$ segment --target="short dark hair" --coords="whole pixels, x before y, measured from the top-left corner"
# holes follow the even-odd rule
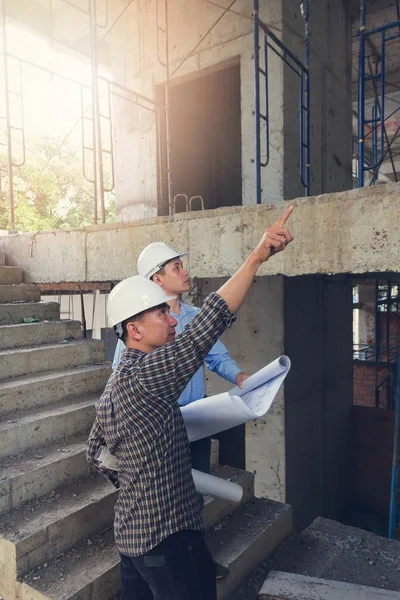
[[[154,275],[165,275],[165,266],[171,261],[167,261],[167,262],[163,264],[159,270],[150,277],[150,278],[153,282],[153,280]]]

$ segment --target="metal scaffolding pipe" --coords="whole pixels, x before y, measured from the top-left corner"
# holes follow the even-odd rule
[[[259,68],[260,70],[259,61],[259,0],[254,0],[253,15],[253,26],[254,48],[254,84],[255,122],[256,128],[255,145],[256,181],[256,203],[261,205],[261,144],[259,128],[260,118],[260,93]],[[269,65],[265,65],[266,70]]]
[[[364,132],[365,110],[365,23],[366,13],[365,0],[360,0],[360,16],[359,39],[359,47],[358,100],[358,178],[357,187],[364,187],[364,173],[365,147]]]
[[[8,182],[9,196],[10,218],[10,228],[12,232],[15,232],[15,214],[14,197],[13,174],[12,143],[10,115],[8,68],[7,38],[6,23],[6,0],[2,0],[1,23],[2,26],[3,60],[4,96],[5,96],[5,116],[6,126],[7,148],[7,160]]]
[[[89,0],[89,8],[90,28],[91,44],[92,90],[92,102],[93,112],[94,134],[94,156],[98,156],[94,159],[94,165],[97,163],[94,174],[95,198],[95,222],[97,222],[97,201],[96,196],[99,192],[100,202],[100,207],[101,223],[105,223],[104,175],[102,143],[101,128],[101,119],[99,101],[98,70],[97,41],[97,0]]]

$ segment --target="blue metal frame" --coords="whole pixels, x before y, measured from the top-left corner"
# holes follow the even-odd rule
[[[360,0],[359,58],[358,103],[358,170],[357,187],[364,187],[365,181],[365,172],[374,172],[371,184],[376,180],[379,169],[386,157],[388,150],[385,151],[385,139],[387,135],[385,125],[385,78],[386,56],[386,43],[400,37],[400,13],[398,0],[396,6],[399,20],[366,31],[366,0]],[[366,76],[365,71],[365,45],[369,36],[380,34],[380,72]],[[380,86],[379,95],[375,100],[370,120],[365,118],[365,85],[367,81],[379,82]],[[366,164],[365,157],[365,129],[366,125],[371,125],[372,145],[372,164]],[[387,35],[392,29],[399,29],[395,34]],[[381,129],[378,137],[378,128]]]
[[[310,196],[310,75],[309,68],[310,58],[309,5],[309,0],[302,0],[301,2],[304,13],[305,27],[305,60],[304,64],[292,53],[259,17],[259,0],[254,0],[253,13],[254,61],[255,124],[256,176],[256,204],[261,204],[262,189],[261,184],[261,169],[268,165],[270,157],[269,116],[269,91],[268,68],[268,49],[270,49],[300,78],[299,123],[300,134],[299,155],[300,178],[305,190],[305,195]],[[265,93],[265,108],[261,113],[260,86],[260,76],[264,77]],[[265,121],[265,157],[261,156],[261,121]],[[264,38],[264,69],[260,65],[260,29]]]

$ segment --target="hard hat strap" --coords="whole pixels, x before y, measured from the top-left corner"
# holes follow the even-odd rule
[[[123,335],[123,327],[122,323],[119,323],[114,326],[114,331],[116,335],[119,339],[122,339]]]

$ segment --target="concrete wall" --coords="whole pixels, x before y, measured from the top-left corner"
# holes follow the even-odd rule
[[[351,188],[351,24],[342,1],[324,0],[311,7],[311,66],[312,194]],[[242,205],[255,204],[255,183],[254,84],[252,16],[252,0],[238,0],[233,8],[235,12],[227,12],[185,62],[181,64],[222,14],[222,9],[204,0],[176,0],[169,3],[169,50],[171,86],[200,75],[211,69],[220,69],[233,60],[240,61],[241,99]],[[117,215],[119,219],[125,221],[157,215],[157,120],[154,114],[123,100],[116,99],[114,113],[116,188]],[[263,201],[268,203],[303,195],[299,174],[299,79],[271,50],[269,59],[270,147],[271,152],[269,166],[263,170]],[[156,86],[166,80],[166,71],[158,57],[165,59],[163,34],[159,32],[159,43],[157,47],[156,0],[133,2],[110,36],[112,75],[116,81],[151,98],[156,98]],[[260,16],[297,56],[304,62],[304,20],[300,13],[298,0],[270,0],[261,4]],[[116,15],[124,4],[119,0],[115,4]],[[186,191],[173,188],[173,195]]]
[[[239,57],[241,66],[242,146],[243,204],[254,203],[254,142],[253,40],[251,16],[252,4],[249,0],[239,0],[235,5],[235,11],[245,14],[245,18],[232,13],[227,13],[200,46],[177,71],[178,66],[222,13],[221,9],[203,0],[169,1],[169,46],[171,71],[175,84],[211,68],[220,68]],[[114,112],[117,208],[118,218],[125,221],[157,214],[157,137],[155,116],[126,102],[123,110],[118,106]],[[117,25],[110,39],[111,61],[115,80],[151,98],[155,97],[155,85],[165,82],[166,73],[157,56],[156,0],[148,2],[134,2],[126,12],[126,18]],[[283,116],[280,108],[283,91],[283,64],[275,57],[271,58],[271,103],[278,108],[273,114],[274,120],[271,142],[274,149],[268,181],[269,199],[283,199],[283,147],[281,142],[283,134]],[[264,5],[262,17],[278,29],[282,29],[282,8],[280,0],[274,0]],[[165,58],[162,33],[159,39],[161,59]],[[174,189],[174,194],[186,191]]]
[[[231,356],[236,360],[242,369],[250,375],[284,353],[283,286],[283,276],[262,278],[257,277],[250,292],[239,313],[237,322],[221,338],[227,347]],[[266,417],[246,425],[246,428],[236,428],[219,436],[220,442],[220,456],[221,462],[244,468],[255,473],[255,487],[257,496],[264,496],[279,501],[285,501],[285,453],[284,396],[282,390]],[[217,393],[229,389],[232,385],[207,370],[207,393]],[[202,280],[203,297],[217,288],[226,280],[219,278]],[[242,453],[244,464],[240,465],[240,453]]]
[[[25,281],[44,283],[48,282],[117,281],[135,273],[137,256],[144,246],[153,241],[162,240],[183,251],[191,251],[189,267],[192,274],[202,278],[230,276],[259,240],[265,228],[280,216],[284,207],[283,203],[269,206],[235,207],[183,214],[140,222],[95,226],[79,230],[45,232],[0,237],[0,250],[7,254],[7,265],[20,265],[25,273]],[[291,246],[260,269],[259,275],[283,274],[290,276],[318,273],[341,273],[397,272],[400,261],[400,183],[381,186],[298,200],[289,224],[296,237]]]
[[[348,12],[347,0],[325,0],[310,3],[310,83],[311,147],[311,169],[312,173],[311,194],[318,194],[345,190],[352,188],[351,162],[352,150],[352,93],[351,82],[352,34],[351,23]],[[284,82],[284,199],[293,198],[302,194],[303,190],[298,174],[298,139],[299,113],[298,106],[299,90],[298,77],[291,71],[286,68]],[[304,21],[300,12],[300,2],[285,0],[283,15],[284,28],[283,33],[283,41],[292,52],[302,60],[304,56],[303,36],[304,32]]]

